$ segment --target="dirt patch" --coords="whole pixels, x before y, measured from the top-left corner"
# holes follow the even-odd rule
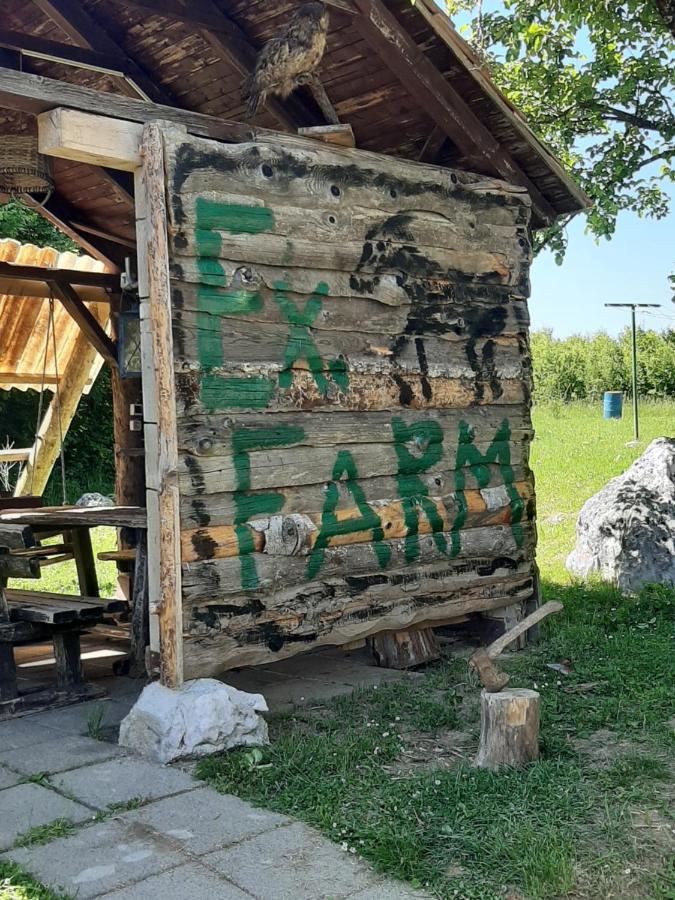
[[[580,738],[575,739],[571,742],[576,750],[586,757],[592,768],[599,769],[608,769],[619,757],[639,752],[640,745],[628,740],[620,740],[615,733],[607,729],[600,729],[584,739]]]
[[[398,778],[425,771],[451,769],[461,761],[470,758],[475,750],[472,737],[469,733],[459,730],[444,730],[434,733],[413,731],[401,734],[404,748],[399,759],[385,768],[393,777]]]

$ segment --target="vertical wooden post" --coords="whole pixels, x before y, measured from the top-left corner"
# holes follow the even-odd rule
[[[143,127],[140,153],[142,164],[135,174],[139,293],[141,308],[141,342],[146,462],[146,492],[148,524],[148,582],[150,613],[157,616],[160,671],[161,682],[167,687],[180,688],[183,680],[182,612],[179,500],[176,472],[178,460],[175,387],[163,144],[161,126],[153,122]]]

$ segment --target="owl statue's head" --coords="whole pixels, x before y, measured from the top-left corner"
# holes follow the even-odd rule
[[[326,5],[322,2],[306,2],[298,7],[293,16],[294,19],[300,19],[312,21],[318,23],[322,20],[327,20],[328,14]]]

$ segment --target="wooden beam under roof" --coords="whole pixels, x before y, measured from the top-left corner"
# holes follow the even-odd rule
[[[132,58],[129,53],[110,36],[107,30],[98,23],[90,12],[85,9],[80,0],[33,0],[34,4],[64,32],[76,44],[101,53],[116,57],[124,68],[124,76],[143,97],[158,103],[173,104],[176,100],[171,93],[161,86]]]
[[[395,17],[380,0],[353,0],[361,13],[359,32],[427,113],[467,157],[481,162],[488,171],[510,182],[527,187],[537,219],[545,223],[555,220],[557,214],[554,208],[475,114],[464,100],[403,28]]]
[[[95,287],[107,291],[117,292],[120,288],[119,275],[109,273],[72,269],[49,268],[44,266],[24,265],[0,261],[0,279],[12,281],[37,282],[48,284],[57,278],[66,281],[71,285]],[[96,295],[96,302],[104,302],[106,298],[104,295]],[[49,292],[37,294],[36,296],[49,296]],[[5,290],[0,283],[0,292],[11,293]]]
[[[126,75],[123,64],[119,56],[102,53],[91,49],[46,39],[25,33],[0,29],[0,47],[15,51],[22,55],[44,60],[114,75],[122,77]]]
[[[187,25],[201,27],[216,31],[221,31],[234,37],[233,32],[219,14],[215,14],[210,4],[204,0],[190,0],[189,5],[185,5],[179,0],[123,0],[123,5],[145,10],[167,18],[182,22]],[[357,11],[350,0],[324,0],[329,7],[351,16],[357,15]]]
[[[97,228],[94,223],[89,223],[84,214],[67,202],[59,193],[55,191],[45,203],[40,204],[28,197],[26,201],[32,209],[69,237],[82,248],[85,253],[104,263],[108,272],[119,272],[121,263],[125,254],[120,251],[120,248],[116,241],[111,247],[112,236],[94,235],[92,229],[84,236],[75,223],[91,224],[91,229]]]
[[[50,282],[54,292],[68,313],[77,323],[83,333],[105,361],[114,367],[118,366],[116,345],[106,333],[92,313],[80,298],[70,283],[60,270],[54,270],[54,277]]]

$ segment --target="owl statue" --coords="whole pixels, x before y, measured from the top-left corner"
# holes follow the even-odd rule
[[[254,116],[269,93],[286,99],[302,82],[303,78],[314,72],[320,63],[325,50],[329,19],[327,8],[323,2],[307,2],[299,6],[282,32],[268,41],[258,54],[254,70],[243,85],[243,98],[247,105],[247,117]]]

